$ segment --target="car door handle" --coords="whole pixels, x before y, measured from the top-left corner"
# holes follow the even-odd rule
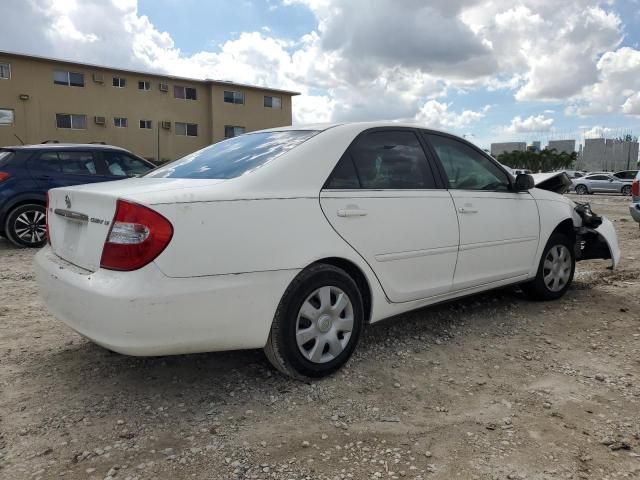
[[[354,208],[350,208],[352,209],[341,209],[337,211],[337,215],[340,217],[353,217],[366,216],[368,212],[365,210]]]
[[[471,214],[478,213],[478,210],[476,209],[460,207],[459,209],[458,207],[458,212],[464,214]]]

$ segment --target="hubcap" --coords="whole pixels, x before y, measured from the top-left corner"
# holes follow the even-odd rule
[[[46,222],[45,215],[43,212],[36,210],[30,210],[22,213],[17,217],[14,223],[14,230],[17,237],[21,240],[27,243],[39,243],[45,238],[46,228]]]
[[[314,291],[303,303],[299,311],[296,324],[296,340],[299,350],[305,358],[314,363],[326,363],[336,358],[347,347],[353,328],[354,321],[353,306],[347,294],[339,288],[334,286],[324,286]]]
[[[550,249],[545,259],[543,267],[543,277],[545,285],[550,291],[555,292],[562,290],[568,282],[571,274],[572,264],[572,260],[570,252],[566,246],[562,245],[556,245]]]

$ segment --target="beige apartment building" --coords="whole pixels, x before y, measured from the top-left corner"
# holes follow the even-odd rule
[[[215,142],[250,131],[292,124],[292,98],[297,92],[260,87],[216,80],[199,80],[91,65],[0,51],[0,146],[41,143],[46,141],[80,143],[102,142],[123,147],[149,160],[162,162],[175,159]]]

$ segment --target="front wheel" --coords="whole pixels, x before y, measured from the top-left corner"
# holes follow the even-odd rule
[[[42,247],[46,241],[46,229],[45,206],[37,204],[21,205],[9,212],[6,218],[5,231],[6,237],[15,245],[21,247],[31,247],[35,248]]]
[[[530,297],[536,300],[554,300],[560,298],[567,290],[572,282],[575,270],[575,258],[572,245],[569,239],[566,235],[559,233],[554,233],[550,238],[543,252],[535,279],[521,286],[522,290]]]
[[[622,187],[621,192],[623,196],[629,196],[631,195],[631,191],[632,189],[630,185],[626,185]]]
[[[316,264],[304,270],[294,279],[282,298],[275,315],[268,341],[264,349],[266,356],[273,365],[284,374],[302,381],[329,375],[339,369],[350,357],[355,349],[362,329],[364,316],[363,301],[356,283],[345,271],[332,265]]]
[[[584,195],[588,193],[588,190],[586,186],[581,184],[575,187],[575,192],[579,195]]]

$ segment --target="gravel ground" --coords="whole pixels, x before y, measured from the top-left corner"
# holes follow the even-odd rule
[[[640,256],[638,227],[627,214],[628,199],[620,197],[589,196],[595,210],[614,220],[624,256],[617,272],[606,270],[607,261],[579,263],[574,285],[560,302],[536,303],[527,301],[514,289],[504,289],[411,313],[368,328],[352,361],[334,377],[312,384],[297,383],[274,373],[259,350],[156,358],[133,358],[111,353],[79,337],[49,315],[38,298],[31,266],[33,251],[16,249],[0,239],[0,479],[183,479],[347,479],[406,478],[516,479],[579,478],[607,479],[640,478]]]

